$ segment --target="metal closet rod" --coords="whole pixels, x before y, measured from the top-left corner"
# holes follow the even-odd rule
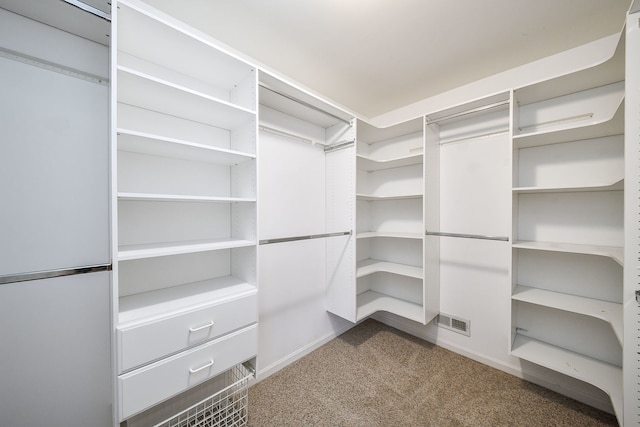
[[[78,0],[61,0],[66,3],[76,7],[82,10],[90,13],[110,22],[111,20],[111,15],[101,10],[87,4]]]
[[[479,107],[457,113],[452,114],[436,119],[431,120],[427,118],[426,125],[442,122],[446,121],[467,115],[488,110],[499,107],[504,105],[508,105],[510,101],[506,100],[483,106]]]
[[[24,273],[13,275],[0,276],[0,285],[29,281],[76,275],[107,271],[112,271],[112,264],[104,264],[102,265],[90,266],[67,269],[45,271],[30,273]]]
[[[433,232],[428,230],[424,233],[427,235],[437,236],[444,237],[465,238],[474,239],[488,240],[501,241],[509,241],[509,238],[505,236],[480,235],[474,234],[453,233],[441,232]]]
[[[350,126],[352,125],[351,122],[343,118],[328,112],[320,108],[306,102],[284,93],[278,91],[270,87],[263,83],[259,83],[259,86],[274,93],[304,106],[313,110],[321,113],[336,119]]]
[[[316,142],[308,138],[285,131],[267,126],[263,125],[259,125],[259,130],[270,133],[276,135],[285,137],[297,141],[313,145],[319,145],[324,147],[325,152],[333,151],[342,148],[355,144],[355,139],[347,140],[343,140],[330,145],[325,144],[320,142]]]
[[[281,238],[260,240],[259,243],[261,245],[288,242],[302,240],[308,240],[322,238],[335,237],[348,235],[352,235],[352,231],[347,231],[343,232],[338,232],[321,234],[309,235]]]

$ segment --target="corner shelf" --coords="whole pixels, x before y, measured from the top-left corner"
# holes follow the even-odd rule
[[[198,196],[161,194],[141,193],[126,193],[122,192],[118,194],[118,199],[124,201],[156,201],[179,202],[194,202],[225,203],[256,202],[255,198],[222,197]]]
[[[372,195],[368,194],[356,193],[357,200],[370,201],[383,201],[398,200],[419,199],[424,196],[421,194],[416,194],[394,195]]]
[[[417,304],[397,298],[392,297],[384,294],[369,290],[362,293],[357,296],[357,311],[356,320],[359,321],[379,311],[384,311],[395,314],[414,321],[423,323],[424,319],[424,309],[422,305]]]
[[[611,399],[616,414],[621,420],[622,410],[622,368],[549,344],[516,333],[511,353],[512,355],[545,367],[596,386],[608,394]]]
[[[614,182],[600,185],[582,186],[560,187],[519,187],[513,188],[513,192],[517,194],[538,193],[552,193],[575,192],[584,192],[607,191],[611,191],[624,190],[624,179],[621,179]]]
[[[362,277],[379,272],[385,272],[419,279],[423,279],[423,271],[421,267],[414,266],[390,262],[373,259],[368,259],[358,262],[356,272],[356,278]]]
[[[621,345],[623,341],[623,329],[622,304],[562,293],[527,286],[517,285],[512,296],[513,300],[552,308],[597,318],[609,323]]]
[[[358,154],[356,157],[357,159],[357,168],[368,172],[394,168],[422,164],[423,160],[423,156],[422,152],[417,154],[414,154],[386,159],[377,159],[367,156]]]
[[[423,233],[400,232],[386,231],[367,231],[365,232],[360,232],[356,233],[356,239],[362,239],[382,237],[404,239],[410,239],[423,240]]]
[[[251,246],[256,245],[253,241],[238,239],[214,239],[202,241],[192,241],[169,243],[163,243],[120,246],[118,254],[118,260],[123,261],[183,254],[235,248]]]
[[[562,252],[609,257],[622,266],[623,266],[623,248],[619,247],[575,244],[567,243],[546,242],[526,241],[516,241],[511,247],[518,249],[538,250],[543,251]]]

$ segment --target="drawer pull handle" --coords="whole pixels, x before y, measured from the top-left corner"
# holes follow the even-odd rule
[[[191,332],[195,332],[212,327],[214,324],[214,322],[212,320],[207,323],[207,324],[197,327],[190,327],[189,330]]]
[[[198,368],[191,368],[190,367],[189,372],[193,374],[208,368],[212,366],[214,364],[214,360],[212,358],[209,362],[202,366]]]

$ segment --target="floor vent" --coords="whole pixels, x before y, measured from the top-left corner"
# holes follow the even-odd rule
[[[452,331],[460,333],[467,336],[470,336],[470,321],[454,317],[448,314],[440,313],[438,316],[437,324],[439,326]]]

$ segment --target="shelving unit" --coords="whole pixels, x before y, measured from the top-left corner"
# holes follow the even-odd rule
[[[516,103],[513,110],[513,221],[512,315],[511,354],[592,384],[609,394],[617,417],[622,417],[622,300],[624,172],[624,70],[622,58],[624,50],[622,42],[615,55],[610,61],[588,70],[516,90],[514,96]],[[590,338],[576,341],[581,336]]]
[[[255,358],[257,345],[256,212],[257,74],[253,67],[218,49],[207,36],[136,0],[117,2],[115,41],[112,46],[114,117],[114,162],[116,169],[117,242],[116,265],[118,302],[117,343],[119,420],[124,420],[217,375],[232,365]],[[194,369],[210,361],[217,360],[208,369]]]
[[[424,161],[423,129],[421,119],[383,129],[378,129],[362,121],[357,122],[356,236],[357,280],[356,316],[352,321],[361,320],[379,311],[385,311],[422,323],[426,321],[423,265],[424,241]]]

